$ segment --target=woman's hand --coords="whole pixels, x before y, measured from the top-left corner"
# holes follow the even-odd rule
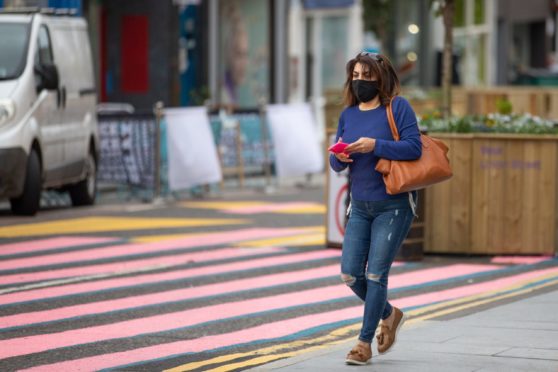
[[[349,163],[353,162],[353,160],[349,158],[349,154],[344,152],[342,153],[335,153],[334,156],[340,161],[345,163]],[[338,139],[338,143],[342,142],[342,138],[341,137]]]
[[[340,161],[345,163],[349,163],[353,162],[353,160],[349,158],[349,154],[343,153],[334,154],[334,156]]]
[[[362,137],[360,139],[352,143],[346,147],[345,152],[350,154],[351,153],[368,153],[373,151],[375,147],[375,142],[376,140],[372,138]]]

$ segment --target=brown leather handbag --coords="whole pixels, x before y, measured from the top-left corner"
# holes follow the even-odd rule
[[[406,161],[389,160],[383,158],[379,160],[375,169],[383,175],[387,193],[392,195],[424,188],[430,185],[444,181],[448,179],[452,176],[452,172],[447,155],[449,148],[441,141],[424,134],[421,134],[422,150],[422,155],[418,160]],[[391,101],[386,110],[391,131],[393,136],[396,141],[400,140],[393,114]]]

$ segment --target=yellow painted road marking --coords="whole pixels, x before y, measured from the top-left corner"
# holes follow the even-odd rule
[[[198,362],[185,364],[168,370],[173,372],[190,370],[201,367],[225,362],[252,355],[265,354],[273,355],[262,356],[236,363],[218,367],[210,371],[228,371],[240,368],[244,368],[306,353],[315,350],[326,348],[336,344],[347,342],[355,337],[338,338],[358,330],[362,322],[357,323],[337,329],[324,336],[311,340],[302,340],[285,343],[244,353],[229,354]],[[407,312],[413,318],[406,322],[406,325],[445,315],[492,302],[536,291],[545,287],[558,284],[558,276],[554,274],[549,274],[533,279],[527,280],[505,288],[435,304]],[[510,293],[504,293],[512,290],[517,289],[529,284],[545,280],[556,277],[556,279],[518,291]],[[289,349],[299,347],[300,349],[280,354],[272,354],[283,349]],[[320,343],[321,345],[304,348],[304,344]],[[464,305],[443,309],[448,306],[462,304]],[[429,312],[442,308],[442,309],[433,313]],[[431,313],[424,315],[420,314]]]
[[[217,225],[235,225],[248,223],[250,220],[240,219],[214,219],[208,218],[204,219],[184,218],[132,218],[110,217],[87,217],[81,218],[9,226],[0,227],[0,237],[22,237],[44,235],[87,233],[114,231],[154,229],[184,227],[214,226]]]
[[[185,207],[190,208],[220,210],[224,211],[247,208],[267,205],[272,206],[277,206],[281,207],[282,203],[278,202],[274,203],[259,201],[234,201],[230,202],[187,202],[179,204]],[[280,208],[276,210],[265,211],[265,213],[292,214],[323,214],[327,211],[325,205],[314,203],[305,203],[307,206],[297,206]]]
[[[222,363],[225,362],[243,357],[261,354],[269,354],[288,348],[298,347],[308,345],[325,342],[330,342],[329,346],[332,345],[331,341],[331,337],[344,337],[349,333],[353,331],[355,327],[353,325],[347,326],[335,330],[326,335],[310,340],[298,340],[293,342],[280,344],[252,351],[225,355],[213,358],[208,360],[190,363],[167,370],[164,372],[175,372],[195,369],[212,364]]]
[[[130,240],[130,241],[138,243],[148,243],[166,240],[178,239],[199,236],[207,236],[212,234],[207,232],[205,233],[175,234],[151,235],[140,236]],[[319,235],[325,236],[325,226],[308,226],[306,227],[299,227],[292,229],[298,231],[299,231],[301,235],[306,235],[313,234],[317,237]],[[301,241],[300,245],[311,245],[326,244],[323,241],[325,238],[320,242],[317,242],[317,238],[313,244],[310,244],[310,240],[306,241]],[[246,245],[241,243],[237,243],[236,246],[248,247],[252,247],[252,245]],[[257,242],[255,241],[247,241],[248,244]],[[262,244],[257,246],[264,246],[262,242]],[[287,229],[291,229],[290,227]]]
[[[320,245],[325,245],[325,237],[323,233],[312,233],[306,234],[284,237],[264,239],[241,242],[235,244],[235,246],[248,247],[270,247],[268,246],[281,247],[297,246],[301,247],[303,246]]]
[[[149,243],[162,241],[169,240],[179,239],[200,236],[206,236],[210,233],[190,233],[188,234],[177,234],[155,235],[151,235],[135,237],[132,239],[130,239],[130,242],[137,243]]]
[[[224,209],[230,209],[237,208],[250,207],[270,204],[268,202],[258,201],[232,201],[226,202],[222,202],[186,202],[179,204],[182,206],[191,208],[204,209],[213,209],[217,210]]]
[[[272,211],[268,212],[270,213],[287,214],[325,214],[326,210],[326,209],[325,205],[317,204],[315,205],[311,205],[303,207],[298,207],[288,208]]]
[[[293,239],[292,245],[304,246],[325,244],[325,226],[309,226],[307,227],[303,227],[292,229],[299,232],[299,233],[291,237],[285,237],[285,239]],[[139,243],[152,242],[184,238],[188,237],[205,236],[211,235],[213,233],[205,232],[199,233],[175,234],[153,235],[141,236],[133,238],[129,241]],[[264,245],[268,239],[262,239],[260,240],[246,241],[246,244],[240,242],[235,244],[235,246],[246,247],[258,247],[271,246],[271,244]],[[307,240],[300,238],[300,242],[297,242],[297,237],[308,236]],[[283,245],[278,246],[290,246],[288,241]],[[318,241],[318,237],[322,239]]]
[[[331,345],[324,344],[319,346],[291,351],[286,353],[270,355],[266,357],[259,357],[244,361],[219,367],[210,370],[208,371],[223,372],[231,371],[238,368],[244,368],[270,362],[276,360],[303,354],[315,350],[322,349]],[[454,308],[449,309],[417,318],[411,319],[410,323],[414,323],[419,321],[423,321],[431,318],[456,312],[469,308],[511,297],[527,293],[552,285],[558,284],[558,280],[556,280],[513,293],[506,294],[482,301],[479,301]],[[343,340],[336,340],[337,344],[349,341],[355,337],[349,337]],[[356,330],[360,327],[360,323],[358,323],[352,327]],[[411,315],[414,312],[410,312]]]
[[[339,344],[345,342],[345,340],[340,340],[336,341],[331,341],[321,345],[313,346],[302,349],[305,351],[296,350],[280,354],[273,354],[254,358],[249,360],[250,363],[243,362],[239,362],[223,366],[208,370],[206,371],[222,372],[226,371],[230,371],[248,366],[253,366],[268,363],[280,359],[291,357],[305,353],[322,349]]]
[[[301,227],[295,229],[298,230],[302,233],[305,232],[311,233],[310,232],[320,233],[325,234],[325,226],[321,225],[318,225],[316,226]]]
[[[416,319],[411,319],[411,323],[417,322],[419,320],[421,321],[445,315],[478,306],[504,299],[513,297],[532,292],[539,289],[558,284],[558,278],[554,273],[553,275],[556,279],[518,291],[514,291],[510,293],[505,293],[500,295],[492,296],[485,294],[484,298],[464,304],[465,305],[458,306],[443,310],[438,311],[434,313],[423,315]],[[505,292],[519,288],[526,283],[505,289],[498,292],[494,291],[490,294],[494,295],[498,293]],[[466,298],[470,301],[475,298],[479,298],[479,296],[473,296]],[[417,309],[416,314],[422,314],[426,311],[419,311],[423,309]],[[541,279],[537,279],[538,282]]]
[[[480,294],[459,298],[452,300],[445,301],[425,307],[419,308],[408,313],[416,317],[437,309],[443,309],[449,306],[458,305],[478,300],[483,300],[487,298],[492,298],[500,293],[517,290],[517,289],[530,284],[533,283],[555,278],[558,280],[558,277],[556,273],[551,273],[532,279],[524,280],[512,285],[498,289],[481,293]],[[412,319],[408,322],[412,323],[416,319]],[[432,318],[432,316],[428,316],[428,318]]]

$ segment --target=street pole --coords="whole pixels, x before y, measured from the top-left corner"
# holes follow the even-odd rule
[[[154,181],[154,190],[153,203],[159,203],[160,201],[161,186],[160,183],[160,166],[161,158],[160,154],[161,148],[160,144],[161,138],[161,123],[164,112],[164,105],[162,101],[157,101],[154,106],[155,122],[155,158]]]
[[[266,100],[263,96],[259,101],[259,108],[260,128],[262,140],[262,144],[264,155],[264,160],[265,186],[264,191],[268,193],[273,191],[271,183],[271,161],[270,157],[269,150],[270,137],[268,132],[268,128],[266,124]]]

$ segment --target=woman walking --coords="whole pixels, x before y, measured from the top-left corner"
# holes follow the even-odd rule
[[[349,208],[349,217],[344,238],[341,263],[341,278],[356,295],[364,301],[364,315],[358,342],[347,355],[346,364],[367,365],[372,357],[371,345],[378,323],[380,327],[376,335],[378,352],[382,354],[390,350],[396,340],[397,333],[405,320],[405,314],[387,301],[388,274],[397,252],[409,230],[415,213],[414,208],[417,193],[388,194],[381,174],[374,169],[380,158],[395,160],[415,160],[421,156],[421,141],[414,111],[404,98],[397,96],[400,90],[399,80],[390,61],[381,54],[362,52],[346,64],[347,76],[344,88],[344,97],[346,106],[339,119],[336,141],[349,143],[344,152],[330,155],[330,164],[333,170],[339,172],[348,166],[351,182],[351,204]],[[387,117],[386,108],[391,103],[400,141],[394,141]]]

